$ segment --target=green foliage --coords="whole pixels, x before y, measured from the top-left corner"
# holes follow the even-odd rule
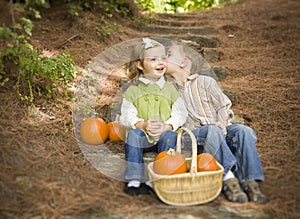
[[[15,8],[17,8],[22,9],[26,11],[32,16],[35,18],[41,18],[41,16],[39,10],[41,8],[50,8],[50,5],[48,1],[44,0],[26,0],[25,3],[21,4],[22,3],[15,4]]]
[[[64,0],[68,2],[68,11],[71,16],[79,16],[79,12],[81,11],[88,10],[94,10],[98,11],[103,15],[108,18],[112,17],[114,14],[118,14],[122,16],[126,17],[128,13],[128,9],[125,5],[125,1],[123,0],[116,1],[112,0]]]
[[[121,28],[121,25],[117,24],[115,21],[111,22],[108,22],[107,19],[106,20],[104,16],[102,16],[101,21],[100,21],[98,26],[96,27],[95,28],[98,36],[103,37],[108,36],[113,33],[117,31]]]
[[[65,52],[54,57],[47,57],[42,51],[34,49],[30,42],[30,38],[32,35],[33,24],[30,19],[23,17],[10,28],[0,26],[0,44],[1,48],[0,55],[0,87],[4,86],[9,83],[13,86],[20,99],[34,105],[34,101],[38,98],[54,99],[62,93],[67,97],[70,97],[67,87],[69,82],[73,81],[76,74],[75,64],[71,53]],[[64,0],[68,7],[68,12],[71,17],[77,17],[81,11],[93,11],[101,14],[99,23],[95,28],[98,36],[105,37],[118,30],[121,26],[117,23],[111,21],[113,16],[117,15],[127,18],[129,12],[125,0]],[[29,15],[30,18],[41,18],[40,8],[50,8],[50,1],[44,0],[25,0],[25,2],[13,4],[13,11],[17,10],[23,14]],[[14,22],[13,12],[12,17]]]
[[[14,87],[20,99],[34,105],[35,97],[40,97],[48,99],[54,99],[59,93],[59,89],[66,90],[68,83],[72,81],[76,74],[75,65],[72,54],[65,52],[55,57],[48,57],[43,55],[42,51],[34,50],[32,45],[28,41],[31,35],[32,28],[33,26],[31,20],[25,18],[21,18],[22,24],[15,24],[12,29],[5,27],[0,27],[0,42],[6,46],[0,54],[0,85],[2,86],[10,80],[14,83]]]
[[[146,10],[149,12],[162,13],[167,13],[184,12],[188,12],[196,10],[206,9],[217,6],[227,3],[231,2],[235,2],[238,0],[160,0],[134,0],[137,5],[137,6]]]
[[[135,4],[140,8],[147,10],[149,12],[158,12],[158,10],[155,5],[153,0],[134,0]]]
[[[110,21],[112,17],[117,14],[123,17],[127,17],[129,11],[125,4],[125,1],[123,0],[116,1],[112,0],[68,0],[68,12],[71,17],[77,17],[81,11],[98,11],[101,16],[99,23],[95,28],[96,32],[99,37],[103,37],[108,36],[121,28],[121,25],[116,23],[115,21]]]

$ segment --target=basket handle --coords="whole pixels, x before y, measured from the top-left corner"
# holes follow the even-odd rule
[[[184,127],[181,127],[178,132],[177,138],[176,151],[179,153],[181,153],[181,138],[182,134],[184,131],[189,134],[192,142],[192,158],[191,162],[190,173],[197,173],[197,146],[196,139],[193,133],[188,129]]]

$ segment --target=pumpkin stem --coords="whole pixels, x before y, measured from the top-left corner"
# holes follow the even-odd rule
[[[171,156],[175,156],[175,150],[172,148],[170,148],[167,152],[167,154]]]

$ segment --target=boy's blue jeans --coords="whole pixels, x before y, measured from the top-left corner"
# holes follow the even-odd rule
[[[144,179],[144,171],[145,167],[144,163],[143,154],[144,152],[155,151],[159,153],[163,151],[167,150],[171,148],[175,149],[177,140],[177,133],[173,131],[167,131],[163,133],[158,142],[154,145],[153,143],[149,143],[147,139],[146,134],[140,129],[133,129],[128,132],[127,140],[125,144],[125,156],[127,164],[124,174],[124,181],[136,180],[143,181]]]
[[[203,146],[204,152],[214,155],[217,160],[224,168],[224,175],[230,170],[236,171],[236,175],[240,182],[251,180],[256,180],[263,181],[264,177],[261,163],[256,146],[256,135],[253,129],[247,126],[240,124],[235,124],[227,126],[227,133],[226,138],[220,128],[214,125],[208,125],[202,126],[192,131],[197,139],[197,144]]]

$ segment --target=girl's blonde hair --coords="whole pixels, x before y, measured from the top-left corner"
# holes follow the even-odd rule
[[[134,48],[131,54],[131,58],[129,63],[127,65],[128,75],[129,79],[135,79],[137,80],[140,75],[144,73],[138,68],[139,61],[142,66],[143,64],[145,51],[152,48],[157,47],[159,46],[164,47],[162,44],[154,40],[147,38],[142,38],[144,39],[140,39],[136,46]]]

